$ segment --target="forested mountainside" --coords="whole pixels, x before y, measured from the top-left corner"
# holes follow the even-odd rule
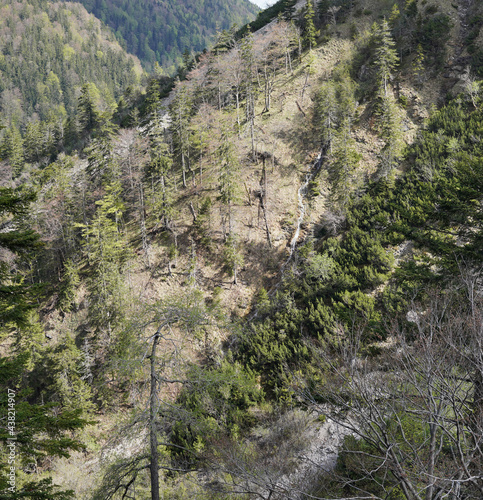
[[[194,59],[187,56],[175,80],[154,73],[143,90],[130,88],[108,107],[92,81],[79,86],[66,140],[41,157],[17,155],[3,145],[0,197],[0,395],[2,444],[0,498],[117,499],[361,499],[481,499],[483,490],[483,307],[482,300],[483,224],[483,107],[481,73],[483,6],[475,1],[326,1],[297,5],[283,0],[259,16],[256,28],[220,31],[215,48]],[[28,149],[36,152],[34,135]]]
[[[206,0],[202,1],[146,0],[84,0],[80,2],[90,12],[100,19],[114,31],[118,40],[128,52],[137,55],[147,68],[152,69],[157,61],[166,72],[172,75],[182,62],[183,53],[195,54],[212,45],[217,30],[229,29],[234,23],[240,26],[254,19],[259,8],[247,0]]]
[[[100,22],[79,4],[28,0],[17,2],[5,0],[0,3],[0,86],[1,126],[5,128],[2,135],[2,156],[10,158],[13,169],[20,170],[23,160],[34,163],[49,157],[63,147],[67,136],[73,132],[70,120],[77,108],[79,94],[82,86],[88,84],[98,103],[100,110],[105,111],[116,106],[117,100],[128,86],[135,88],[141,83],[143,71],[137,58],[125,53],[109,30],[103,28]]]

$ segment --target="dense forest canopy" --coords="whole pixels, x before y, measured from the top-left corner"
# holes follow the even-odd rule
[[[84,7],[113,30],[118,40],[128,52],[136,55],[146,67],[152,69],[156,61],[168,74],[174,74],[177,65],[181,64],[184,53],[193,54],[198,53],[213,44],[214,37],[217,31],[230,28],[234,24],[241,26],[254,18],[258,8],[247,0],[227,0],[182,1],[164,0],[160,1],[148,0],[81,0]]]

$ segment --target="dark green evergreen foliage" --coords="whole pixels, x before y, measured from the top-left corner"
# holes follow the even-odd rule
[[[213,442],[228,432],[231,436],[237,438],[239,434],[255,423],[255,416],[248,411],[263,400],[264,395],[259,386],[256,373],[243,367],[228,356],[219,367],[208,367],[202,368],[194,366],[189,370],[187,379],[190,381],[184,387],[178,399],[178,403],[182,405],[186,416],[174,425],[172,430],[174,447],[172,451],[177,460],[183,459],[190,462],[209,442]]]
[[[436,65],[441,65],[444,61],[446,50],[446,45],[449,32],[452,26],[451,18],[447,15],[442,13],[433,13],[433,15],[424,15],[418,19],[417,28],[415,37],[418,43],[422,46],[424,51],[428,58]]]
[[[383,21],[373,27],[373,35],[369,43],[359,47],[358,54],[354,57],[351,70],[352,77],[366,84],[361,86],[360,90],[363,94],[374,91],[374,87],[366,88],[373,83],[375,76],[380,81],[388,76],[398,64],[398,57],[404,63],[406,57],[414,58],[413,54],[419,51],[420,65],[424,59],[424,67],[419,67],[418,72],[422,73],[424,69],[433,68],[437,73],[443,69],[446,52],[446,42],[452,27],[451,17],[439,11],[436,7],[418,13],[418,1],[412,1],[393,3],[393,12],[386,11]],[[375,71],[369,67],[374,67]]]
[[[19,350],[10,359],[0,358],[0,410],[3,416],[3,423],[0,429],[0,447],[2,452],[0,462],[0,498],[4,499],[29,498],[66,500],[73,497],[73,492],[63,492],[54,487],[50,479],[27,481],[23,484],[18,483],[18,487],[15,492],[7,490],[7,475],[10,470],[9,458],[8,438],[14,438],[16,459],[15,464],[17,471],[27,469],[31,463],[35,463],[48,456],[69,457],[69,450],[79,450],[82,444],[72,436],[72,432],[85,426],[87,421],[80,417],[82,410],[60,411],[57,404],[36,404],[32,399],[32,391],[27,380],[27,375],[32,339],[23,338],[17,342]],[[5,327],[20,329],[24,328],[32,334],[29,315],[39,299],[39,288],[23,282],[22,264],[39,245],[39,237],[27,224],[29,204],[36,198],[33,192],[19,189],[0,188],[0,247],[2,251],[2,259],[0,263],[0,327],[3,331]],[[11,433],[7,425],[7,417],[9,410],[13,410],[15,426]],[[15,252],[17,256],[16,269],[13,273],[14,255],[7,252]],[[15,393],[13,408],[7,396]],[[28,350],[22,350],[20,345],[29,345]]]
[[[254,32],[262,28],[275,19],[281,14],[287,19],[291,18],[294,11],[294,7],[296,3],[296,0],[279,0],[271,6],[259,12],[257,18],[248,25],[245,26],[238,31],[237,36],[239,39],[249,31]]]
[[[68,283],[79,270],[79,253],[81,237],[81,230],[78,225],[86,222],[94,210],[91,206],[93,194],[88,189],[85,170],[81,170],[74,173],[74,158],[61,154],[56,161],[37,171],[32,178],[35,185],[40,187],[42,194],[41,202],[46,204],[49,208],[44,217],[38,217],[37,222],[40,232],[44,234],[48,230],[49,237],[40,254],[37,262],[36,275],[40,281],[57,285],[57,278],[64,275],[61,281],[61,307],[71,308],[73,296],[71,291],[64,297],[63,287],[72,288]],[[72,270],[66,274],[64,268],[66,263]],[[52,232],[49,228],[57,228]],[[66,277],[70,274],[71,278]]]
[[[165,0],[158,2],[151,0],[108,0],[101,2],[90,0],[81,0],[84,7],[111,28],[120,42],[128,52],[137,55],[148,69],[152,70],[156,61],[170,74],[174,74],[176,67],[182,63],[182,56],[185,51],[200,52],[209,46],[217,29],[227,29],[233,24],[242,25],[254,17],[259,8],[245,0],[233,0],[229,2],[217,0],[207,0],[203,2],[185,2]]]
[[[161,99],[168,96],[173,87],[175,82],[174,78],[163,76],[155,76],[150,78],[147,84],[146,91],[146,97],[140,107],[140,114],[144,117],[151,117],[154,111],[158,111],[159,103]]]
[[[311,0],[308,0],[304,16],[304,20],[302,30],[302,34],[304,42],[305,47],[311,50],[316,47],[316,40],[318,33],[315,28],[314,21],[314,10],[313,5]]]
[[[78,119],[79,125],[82,133],[88,135],[101,125],[101,114],[98,108],[99,93],[96,87],[93,84],[89,83],[81,87],[77,105]]]
[[[2,450],[0,462],[0,498],[6,500],[23,498],[48,500],[52,499],[65,500],[74,498],[73,491],[59,491],[57,487],[53,486],[51,479],[47,479],[28,481],[21,485],[17,483],[18,487],[15,492],[7,491],[7,474],[10,470],[8,459],[10,450],[7,446],[9,438],[14,438],[16,457],[15,463],[17,471],[28,468],[33,463],[37,463],[46,457],[69,457],[70,450],[81,450],[82,446],[78,439],[72,437],[73,432],[84,427],[88,422],[80,416],[82,410],[78,410],[55,412],[53,408],[58,408],[56,404],[50,403],[35,404],[31,402],[30,391],[25,389],[23,381],[27,366],[29,356],[25,352],[8,359],[0,358],[0,410],[4,416],[4,422],[0,428],[0,449]],[[14,395],[15,427],[11,435],[6,424],[9,407],[9,389]]]
[[[97,188],[103,186],[109,185],[119,172],[118,166],[113,154],[113,146],[112,141],[115,129],[115,126],[108,120],[105,124],[101,125],[98,130],[94,131],[94,139],[89,144],[84,151],[88,161],[86,172],[93,187]]]
[[[32,393],[30,398],[36,401],[48,401],[65,411],[78,413],[82,418],[91,414],[94,408],[93,395],[91,388],[93,381],[94,354],[90,352],[91,347],[86,338],[81,348],[77,347],[73,337],[68,334],[55,346],[42,346],[36,354],[36,360],[26,379],[28,386]]]
[[[120,183],[114,182],[106,187],[106,192],[102,199],[96,202],[97,208],[95,214],[89,224],[82,225],[83,244],[83,252],[89,266],[88,288],[90,293],[90,322],[101,330],[106,330],[110,336],[111,330],[120,320],[123,316],[124,308],[124,286],[123,273],[131,252],[127,246],[122,228],[122,218],[124,207],[121,197]]]
[[[289,388],[292,379],[292,372],[299,370],[309,371],[310,351],[305,342],[305,338],[309,336],[322,339],[329,333],[334,325],[334,317],[331,310],[325,306],[322,302],[308,303],[297,308],[287,296],[285,300],[279,295],[278,299],[287,303],[286,309],[278,310],[274,307],[273,302],[268,315],[264,320],[258,321],[246,330],[237,349],[236,356],[247,366],[260,374],[262,386],[269,397],[284,401],[290,401],[293,396]]]
[[[403,141],[401,113],[397,103],[391,92],[385,95],[381,94],[379,100],[377,113],[379,117],[380,138],[384,141],[384,146],[380,153],[380,161],[378,171],[378,176],[383,177],[387,177],[391,175],[401,160],[404,142]]]
[[[433,116],[421,138],[408,152],[411,169],[394,182],[383,179],[370,185],[365,195],[352,201],[348,209],[344,230],[341,236],[325,238],[315,243],[318,252],[325,261],[330,258],[329,270],[316,279],[312,269],[313,256],[302,260],[299,278],[286,281],[284,289],[263,306],[264,315],[243,335],[237,356],[248,366],[261,373],[262,383],[270,396],[284,396],[291,372],[300,369],[309,370],[311,356],[304,341],[306,337],[318,339],[328,347],[338,345],[337,328],[352,328],[355,321],[363,321],[366,326],[364,342],[383,337],[386,330],[381,323],[381,314],[384,310],[390,313],[402,310],[409,297],[421,292],[427,285],[448,284],[458,273],[458,266],[462,263],[479,267],[483,259],[483,241],[482,180],[483,150],[478,139],[483,132],[483,111],[454,101]],[[402,262],[392,276],[394,261],[391,249],[405,241],[412,241],[415,245],[414,256]],[[391,278],[391,283],[380,296],[367,294]]]
[[[194,96],[190,94],[184,85],[178,85],[178,87],[174,92],[174,97],[170,105],[170,110],[172,118],[171,126],[174,157],[175,164],[182,175],[182,180],[183,188],[187,186],[186,180],[187,172],[192,173],[192,168],[190,158],[190,149],[189,145],[190,141],[189,126],[190,119],[193,112],[193,102]]]
[[[472,69],[477,76],[482,77],[483,75],[483,47],[478,42],[478,37],[483,27],[483,9],[480,3],[474,3],[468,15],[469,20],[468,27],[468,34],[466,40],[468,51],[471,56]]]
[[[398,64],[398,56],[395,47],[395,42],[393,39],[388,22],[384,18],[380,24],[376,28],[373,33],[373,38],[372,43],[374,47],[374,59],[373,64],[375,65],[379,88],[383,90],[386,97],[387,95],[387,87],[393,73]]]
[[[355,183],[353,181],[355,170],[363,157],[357,152],[355,142],[351,135],[350,125],[348,119],[344,121],[335,137],[335,146],[333,149],[333,158],[329,170],[331,186],[331,202],[338,203],[341,207],[345,206],[351,194],[351,190],[350,186]]]
[[[0,248],[3,252],[0,262],[0,328],[10,325],[25,325],[28,321],[27,314],[34,306],[35,295],[39,293],[39,288],[25,281],[25,276],[14,267],[22,269],[34,250],[39,247],[39,236],[28,225],[28,212],[31,202],[35,199],[35,195],[32,191],[21,189],[0,188]],[[14,252],[17,256],[17,261],[15,266]]]
[[[56,154],[58,148],[63,146],[62,128],[61,124],[55,124],[50,122],[32,121],[26,125],[23,141],[24,151],[23,155],[26,162],[31,163],[45,163],[52,159]],[[14,166],[12,156],[8,155],[12,166]]]
[[[1,153],[3,157],[9,158],[9,161],[12,168],[12,175],[14,178],[19,176],[22,171],[24,164],[24,141],[17,127],[11,127],[6,130],[1,146]]]

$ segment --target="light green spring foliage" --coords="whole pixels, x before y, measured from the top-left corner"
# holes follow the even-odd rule
[[[114,183],[107,187],[107,191],[104,197],[96,203],[97,207],[95,215],[90,223],[86,225],[78,225],[82,229],[83,241],[83,251],[90,269],[90,276],[88,280],[88,287],[90,294],[90,320],[100,328],[107,328],[109,332],[114,325],[121,320],[125,311],[125,299],[126,299],[124,274],[131,255],[123,234],[122,219],[124,205],[120,197],[120,183]]]
[[[0,68],[2,72],[3,83],[0,101],[10,101],[8,108],[1,106],[7,125],[25,125],[36,112],[41,121],[56,121],[63,119],[62,113],[72,114],[76,107],[76,90],[80,87],[79,82],[92,82],[118,98],[123,88],[137,83],[141,72],[139,64],[126,55],[110,33],[80,5],[68,4],[53,4],[27,0],[23,2],[4,1],[1,8],[0,25],[3,35],[0,44]]]

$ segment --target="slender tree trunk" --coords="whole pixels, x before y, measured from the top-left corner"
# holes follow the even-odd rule
[[[265,163],[266,161],[264,157],[263,161],[263,165],[262,182],[260,183],[261,191],[261,198],[260,196],[261,206],[264,218],[266,234],[268,244],[270,248],[272,248],[272,244],[270,232],[268,223],[267,210],[268,181],[267,176]]]
[[[159,339],[159,329],[154,336],[151,354],[151,377],[150,400],[150,448],[151,460],[150,465],[151,487],[151,500],[160,500],[159,489],[159,459],[157,445],[158,447],[156,430],[157,402],[158,397],[157,392],[157,379],[155,370],[156,366],[155,360],[156,358],[156,350]]]
[[[231,200],[228,204],[228,231],[230,236],[232,235],[233,229],[232,213],[231,204]]]
[[[187,187],[186,180],[186,170],[185,157],[184,152],[181,153],[182,165],[182,176],[183,188],[185,188]]]
[[[254,131],[254,119],[253,112],[250,118],[250,128],[251,144],[252,160],[255,161],[255,150]]]
[[[162,199],[163,203],[162,204],[162,208],[163,224],[165,229],[169,231],[169,225],[168,210],[167,201],[166,184],[166,180],[164,175],[161,176]]]
[[[240,129],[241,125],[240,125],[239,106],[239,90],[237,86],[236,91],[236,110],[237,126],[238,138],[240,138]]]
[[[263,111],[268,112],[270,109],[270,101],[269,80],[266,66],[265,64],[264,71],[264,77],[265,83],[264,87],[265,99],[265,110]]]
[[[146,261],[146,265],[150,268],[149,251],[149,246],[147,236],[145,218],[145,211],[144,196],[142,183],[139,183],[140,208],[140,220],[141,230],[142,244],[145,255]]]

